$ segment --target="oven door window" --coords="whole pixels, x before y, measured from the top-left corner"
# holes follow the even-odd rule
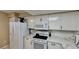
[[[44,44],[34,43],[34,49],[44,49]]]

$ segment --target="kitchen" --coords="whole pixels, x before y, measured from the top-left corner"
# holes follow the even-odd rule
[[[23,10],[22,12],[20,11],[10,11],[12,10],[8,11],[10,10],[6,11],[7,10],[3,11],[1,11],[7,14],[9,19],[9,35],[8,33],[9,37],[9,46],[3,47],[1,48],[8,49],[78,49],[79,47],[79,11],[77,10]]]

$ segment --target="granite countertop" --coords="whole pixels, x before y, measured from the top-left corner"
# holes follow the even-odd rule
[[[67,39],[59,37],[50,37],[49,39],[48,37],[48,42],[57,42],[61,44],[63,44],[61,45],[65,48],[72,48],[70,49],[75,48],[77,48],[73,40],[69,39]]]

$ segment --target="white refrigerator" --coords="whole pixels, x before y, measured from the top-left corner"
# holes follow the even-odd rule
[[[10,22],[10,48],[13,49],[23,49],[24,47],[24,40],[28,31],[27,27],[27,23],[15,22]]]

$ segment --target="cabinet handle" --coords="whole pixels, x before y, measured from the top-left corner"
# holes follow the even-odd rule
[[[32,46],[32,41],[30,42],[31,44]]]
[[[61,25],[61,29],[62,31],[62,27]]]

